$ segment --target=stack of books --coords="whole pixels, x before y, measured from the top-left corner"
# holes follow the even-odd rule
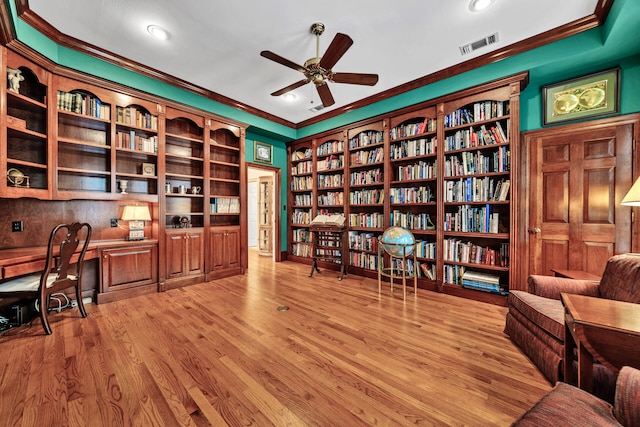
[[[466,270],[462,276],[462,286],[466,288],[488,292],[504,294],[506,292],[500,287],[499,280],[499,276],[480,272]]]

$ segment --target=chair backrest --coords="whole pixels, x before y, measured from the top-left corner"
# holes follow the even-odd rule
[[[76,264],[75,275],[75,279],[79,280],[81,276],[84,257],[87,250],[91,235],[91,226],[87,223],[73,223],[71,224],[59,224],[52,230],[49,238],[46,265],[41,280],[41,288],[46,286],[47,277],[54,271],[57,275],[57,280],[63,280],[69,278],[70,274],[70,266],[75,263]],[[80,237],[84,237],[81,249],[77,258],[74,257],[80,244]],[[59,247],[59,253],[53,250],[56,245]],[[57,255],[58,263],[54,262]],[[82,229],[86,229],[83,236]]]
[[[640,303],[640,254],[630,254],[625,254],[615,255],[608,260],[600,283],[599,290],[600,297],[609,299],[636,303]]]

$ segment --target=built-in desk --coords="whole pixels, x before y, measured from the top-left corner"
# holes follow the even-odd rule
[[[155,238],[137,241],[113,240],[91,241],[85,257],[85,261],[98,259],[99,273],[98,278],[97,303],[106,302],[143,293],[156,292],[158,280],[158,242]],[[39,272],[44,268],[47,250],[46,246],[0,249],[0,279],[6,279],[30,273]]]

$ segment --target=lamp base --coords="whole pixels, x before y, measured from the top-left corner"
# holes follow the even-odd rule
[[[130,230],[129,235],[127,238],[128,241],[144,240],[144,230]]]

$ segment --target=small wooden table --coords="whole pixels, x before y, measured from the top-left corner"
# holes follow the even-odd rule
[[[624,366],[631,366],[640,369],[640,304],[631,303],[581,295],[562,293],[561,299],[565,309],[565,346],[564,369],[565,381],[572,384],[576,384],[575,372],[573,368],[574,356],[574,351],[577,347],[577,383],[578,387],[592,393],[593,387],[593,362],[596,360],[616,373]]]
[[[556,269],[550,269],[554,273],[556,277],[561,277],[573,279],[578,280],[583,280],[600,281],[601,277],[594,274],[583,271],[576,270]]]

